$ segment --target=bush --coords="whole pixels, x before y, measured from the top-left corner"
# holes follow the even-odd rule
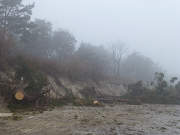
[[[138,101],[138,100],[142,102],[142,103],[159,104],[180,104],[180,96],[177,90],[178,84],[176,86],[176,91],[175,88],[173,86],[169,86],[169,84],[164,80],[164,76],[165,75],[156,73],[157,76],[158,74],[158,77],[156,76],[157,81],[153,89],[151,89],[143,85],[142,81],[140,81],[134,84],[129,85],[129,89],[127,94],[123,96],[123,98],[127,98],[129,101],[134,102]]]

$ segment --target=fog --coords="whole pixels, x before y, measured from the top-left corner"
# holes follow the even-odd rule
[[[180,127],[178,124],[180,115],[180,63],[178,58],[180,58],[179,48],[180,22],[180,0],[0,0],[0,121],[0,135],[39,134],[37,135],[49,134],[53,135],[58,134],[66,135],[75,134],[101,134],[105,135],[114,134],[162,134],[180,135]]]
[[[180,42],[179,38],[180,32],[180,9],[177,7],[180,7],[180,1],[178,0],[121,0],[55,0],[52,1],[48,0],[36,0],[36,5],[33,11],[33,18],[40,18],[45,19],[49,21],[53,24],[54,29],[61,28],[69,30],[77,39],[79,42],[83,41],[92,43],[98,45],[102,44],[106,45],[113,42],[120,41],[124,42],[128,47],[130,51],[137,51],[151,58],[171,74],[179,74],[180,70],[180,64],[179,59],[180,55],[179,51],[180,47],[179,46]]]

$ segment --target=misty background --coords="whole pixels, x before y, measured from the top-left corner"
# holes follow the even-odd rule
[[[0,0],[0,94],[9,104],[16,105],[20,105],[17,101],[24,100],[21,102],[22,108],[25,105],[36,106],[36,103],[43,106],[50,105],[51,98],[54,104],[64,102],[79,105],[93,105],[93,101],[96,100],[101,102],[101,98],[119,99],[118,102],[126,102],[130,104],[134,102],[139,105],[142,103],[167,104],[180,104],[180,94],[179,65],[178,61],[179,51],[178,43],[179,21],[178,14],[179,12],[177,7],[180,3],[177,1],[129,1],[108,1],[104,0],[94,1],[77,1],[66,1],[14,0]],[[126,100],[119,100],[121,98]]]
[[[179,59],[180,55],[179,52],[179,46],[180,42],[179,38],[180,32],[180,9],[177,7],[180,7],[180,1],[178,0],[134,0],[90,0],[52,0],[54,1],[46,0],[36,0],[36,5],[33,11],[33,18],[38,18],[45,19],[49,21],[53,24],[53,29],[61,28],[66,29],[72,33],[80,43],[82,41],[92,43],[98,45],[105,45],[113,42],[120,41],[124,42],[128,47],[129,51],[136,51],[141,53],[151,58],[155,62],[159,64],[163,69],[167,71],[171,74],[179,74],[180,70],[180,66]],[[31,2],[34,0],[30,0],[26,2]]]

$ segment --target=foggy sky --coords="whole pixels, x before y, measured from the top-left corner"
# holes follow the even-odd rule
[[[131,50],[135,50],[151,58],[169,72],[175,74],[179,74],[180,72],[180,28],[180,0],[36,0],[36,6],[34,10],[34,14],[33,18],[40,18],[48,20],[54,25],[54,29],[59,28],[63,28],[69,30],[76,38],[80,43],[81,41],[90,42],[98,45],[101,44],[105,44],[118,41],[120,40],[127,44],[128,48]]]

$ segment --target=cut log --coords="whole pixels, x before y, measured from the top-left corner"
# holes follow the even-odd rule
[[[11,117],[13,116],[13,113],[0,113],[0,118]]]
[[[96,101],[93,101],[94,106],[95,105],[99,105],[100,104],[99,101],[95,100]]]
[[[25,95],[24,97],[24,92],[21,90],[17,90],[15,94],[15,99],[20,101],[24,99]]]

